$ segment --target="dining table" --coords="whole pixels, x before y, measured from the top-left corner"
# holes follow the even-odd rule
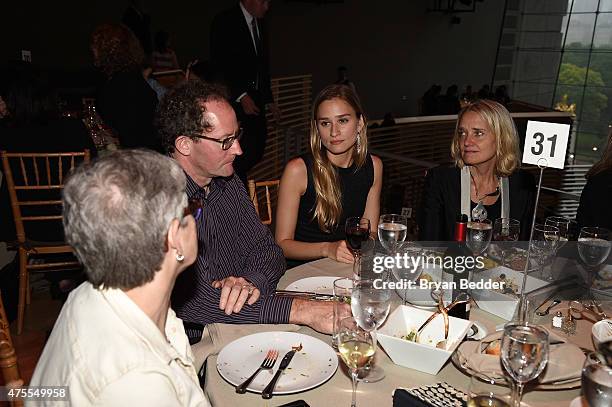
[[[259,393],[236,394],[233,385],[223,379],[216,368],[217,356],[213,355],[207,359],[206,377],[206,392],[213,406],[280,406],[298,400],[303,400],[310,406],[349,406],[351,402],[351,380],[343,363],[339,363],[337,370],[329,380],[315,388],[298,393],[286,395],[276,395],[265,401]],[[467,393],[471,377],[456,367],[450,359],[436,376],[394,364],[379,345],[375,361],[385,370],[385,377],[381,381],[373,383],[359,382],[357,390],[357,405],[383,407],[393,405],[393,392],[399,388],[409,388],[445,382]],[[287,270],[278,283],[278,289],[285,289],[295,281],[309,277],[325,276],[334,277],[353,277],[353,265],[340,263],[326,258],[306,263]],[[534,407],[557,406],[569,406],[572,400],[580,396],[579,387],[547,390],[537,390],[528,384],[525,393],[523,401]],[[490,334],[508,321],[480,309],[476,306],[472,306],[469,319],[480,322]],[[593,349],[590,333],[592,322],[580,319],[577,326],[577,333],[565,337],[585,350]],[[317,338],[326,343],[331,343],[331,336],[317,332],[307,326],[301,326],[297,332]],[[552,314],[533,321],[550,329]],[[391,310],[403,303],[398,295],[392,305]],[[557,332],[561,337],[565,334]]]

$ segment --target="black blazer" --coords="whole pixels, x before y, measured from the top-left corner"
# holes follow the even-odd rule
[[[218,14],[213,20],[210,33],[210,40],[211,58],[215,68],[222,74],[224,82],[230,91],[231,101],[234,102],[242,93],[246,93],[260,106],[273,101],[270,85],[270,80],[266,28],[262,19],[257,20],[262,45],[262,49],[259,53],[255,52],[250,30],[238,2],[235,6]],[[259,77],[259,88],[254,87]]]
[[[429,170],[426,177],[424,195],[421,207],[417,215],[419,230],[419,240],[426,241],[453,241],[456,218],[461,209],[461,192],[460,169],[456,167],[441,166]],[[520,170],[513,173],[509,178],[510,217],[519,220],[521,224],[520,240],[528,240],[535,200],[535,184],[532,176],[524,171]]]

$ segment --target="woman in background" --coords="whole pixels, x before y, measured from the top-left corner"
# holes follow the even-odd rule
[[[519,169],[520,165],[520,153],[518,135],[512,118],[506,108],[497,102],[482,99],[468,105],[459,113],[455,132],[451,146],[451,154],[455,165],[438,167],[429,170],[426,177],[424,197],[421,208],[418,213],[419,239],[425,241],[453,241],[455,223],[458,215],[465,214],[471,219],[477,214],[493,221],[499,217],[519,219],[521,229],[520,236],[521,240],[528,240],[535,199],[535,185],[531,175]]]
[[[612,129],[609,133],[607,146],[602,156],[601,160],[592,166],[585,176],[587,180],[586,184],[582,192],[576,218],[579,228],[586,226],[597,226],[606,228],[612,231],[612,213],[609,209],[609,202],[608,198],[612,195]]]
[[[280,182],[275,238],[283,250],[286,258],[303,261],[324,257],[346,263],[353,263],[353,257],[346,245],[344,225],[348,217],[360,216],[370,220],[372,230],[376,230],[378,222],[383,165],[379,158],[368,153],[366,119],[358,97],[351,87],[335,83],[323,89],[315,99],[312,111],[310,130],[310,153],[294,159],[287,163]]]
[[[140,44],[136,38],[126,26],[115,24],[102,24],[94,30],[90,43],[94,59],[94,64],[108,79],[99,92],[96,103],[97,110],[104,122],[110,126],[119,139],[121,147],[128,148],[142,147],[161,151],[161,144],[156,135],[154,120],[157,104],[157,97],[155,92],[149,85],[143,75],[144,53]]]

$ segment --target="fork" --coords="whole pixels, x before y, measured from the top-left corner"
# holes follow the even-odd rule
[[[246,393],[247,387],[258,374],[262,370],[267,370],[272,369],[275,364],[278,357],[278,351],[275,349],[270,349],[267,353],[266,357],[259,367],[248,379],[238,386],[235,387],[236,393],[242,394]]]

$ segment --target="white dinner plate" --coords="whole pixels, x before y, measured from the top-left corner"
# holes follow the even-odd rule
[[[301,333],[273,331],[275,332],[263,332],[246,336],[233,341],[222,349],[217,358],[217,369],[222,377],[234,386],[241,384],[255,372],[265,358],[269,349],[276,349],[280,353],[272,370],[262,370],[251,383],[247,390],[256,393],[261,393],[271,380],[277,370],[284,355],[291,350],[292,346],[302,343],[302,350],[296,353],[285,371],[280,377],[274,389],[274,394],[287,394],[299,392],[311,389],[327,381],[335,372],[338,366],[338,357],[332,348],[327,344],[316,338]]]
[[[320,277],[310,277],[301,279],[296,281],[292,283],[287,286],[287,290],[294,291],[313,292],[319,294],[326,294],[333,295],[333,282],[341,277],[318,276]]]

